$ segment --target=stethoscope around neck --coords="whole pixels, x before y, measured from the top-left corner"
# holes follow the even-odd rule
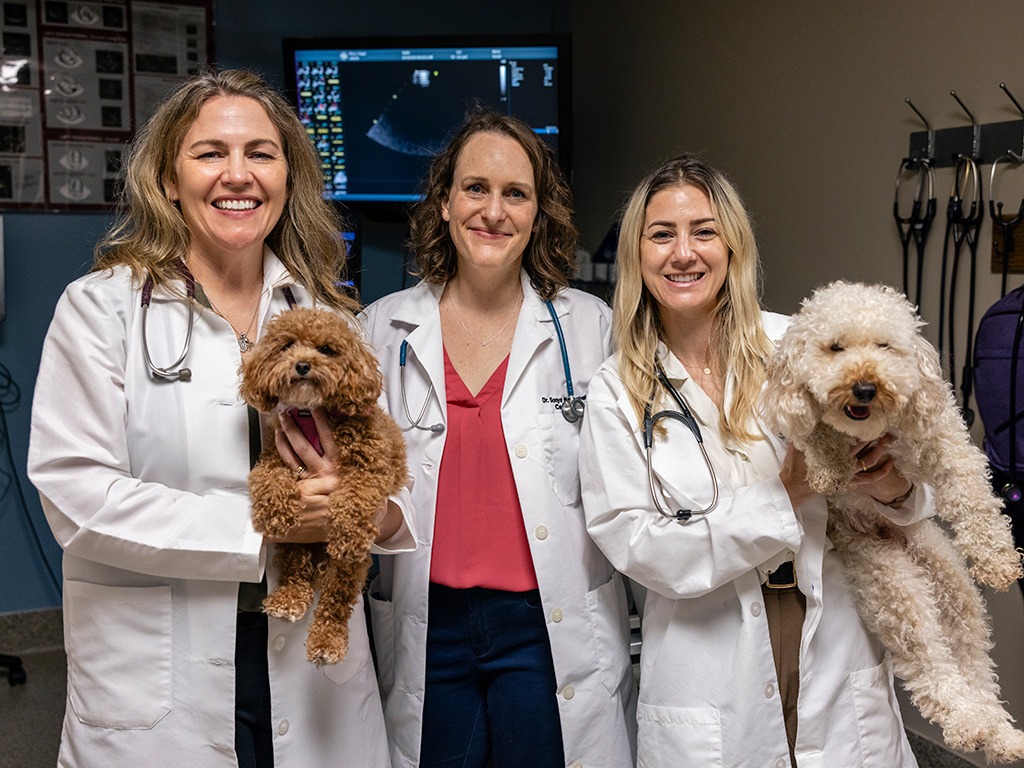
[[[569,423],[577,423],[585,414],[585,401],[580,397],[575,395],[572,381],[572,377],[564,334],[551,300],[545,303],[554,324],[559,345],[566,382],[567,397],[562,400],[559,409],[564,419]],[[417,429],[439,434],[444,432],[446,426],[440,422],[426,426],[421,423],[436,389],[431,382],[419,413],[415,419],[411,416],[406,393],[405,374],[408,342],[403,340],[399,349],[400,386],[403,406],[409,426],[402,429],[403,432]]]
[[[145,362],[153,375],[158,378],[173,381],[187,382],[191,380],[192,374],[190,368],[181,366],[189,352],[195,310],[194,305],[196,292],[195,279],[184,263],[179,263],[178,267],[186,284],[186,303],[188,307],[188,317],[185,340],[182,351],[178,358],[168,366],[164,367],[156,366],[153,362],[148,348],[147,337],[147,317],[151,302],[154,285],[153,277],[147,277],[142,289],[141,302],[141,330],[142,350]]]
[[[154,365],[148,348],[147,333],[147,319],[155,283],[151,276],[145,280],[141,294],[141,336],[143,357],[150,371],[156,378],[170,381],[189,382],[192,377],[191,369],[182,365],[189,353],[195,312],[196,283],[193,275],[183,262],[179,262],[177,267],[185,283],[188,314],[185,339],[181,353],[175,361],[166,367]],[[290,286],[284,285],[282,290],[290,308],[295,308],[297,302]]]
[[[660,362],[655,362],[656,382],[650,400],[645,404],[643,424],[643,438],[651,496],[656,509],[662,516],[681,523],[706,516],[717,506],[719,494],[716,474],[705,448],[700,430],[696,420],[682,396],[669,380]],[[678,509],[674,512],[664,506],[660,497],[662,492],[660,487],[656,487],[656,480],[652,462],[652,454],[654,439],[654,426],[662,418],[670,418],[682,422],[693,434],[704,460],[711,480],[713,495],[711,502],[707,507],[700,509]],[[664,388],[677,406],[678,410],[662,410],[652,414],[653,407],[659,384]]]

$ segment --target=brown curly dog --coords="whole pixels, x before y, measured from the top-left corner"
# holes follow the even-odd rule
[[[348,620],[361,593],[371,561],[370,548],[378,532],[375,516],[389,497],[403,486],[408,476],[404,440],[396,423],[376,404],[383,385],[378,363],[348,320],[328,310],[294,308],[273,318],[240,369],[242,376],[241,397],[261,413],[290,408],[309,409],[319,406],[326,409],[336,447],[340,481],[329,498],[330,518],[327,542],[320,544],[277,544],[274,562],[280,572],[277,588],[263,600],[266,614],[294,621],[302,617],[313,603],[315,589],[321,592],[307,636],[307,658],[318,665],[342,662],[348,649]],[[280,429],[276,417],[266,434],[260,459],[248,477],[255,530],[271,537],[284,536],[297,524],[302,506],[295,473],[282,461],[275,446],[274,432]]]

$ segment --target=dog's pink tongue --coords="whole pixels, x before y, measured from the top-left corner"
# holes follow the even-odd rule
[[[300,429],[307,440],[320,455],[323,455],[319,437],[313,418],[309,410],[294,407],[288,409],[287,412]]]

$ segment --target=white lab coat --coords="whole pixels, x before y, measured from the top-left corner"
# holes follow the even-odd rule
[[[234,767],[235,633],[239,581],[259,582],[266,570],[270,590],[277,584],[272,550],[252,528],[248,496],[249,444],[247,408],[238,395],[239,354],[233,330],[212,311],[196,312],[187,364],[193,372],[189,383],[154,380],[141,351],[140,293],[125,268],[90,274],[71,284],[60,299],[44,346],[33,406],[29,469],[54,535],[64,549],[64,633],[69,665],[67,706],[59,762],[61,766]],[[270,617],[268,655],[276,768],[389,766],[386,737],[361,603],[352,614],[348,656],[342,664],[318,668],[305,660],[305,633],[312,612],[295,624]],[[149,312],[147,339],[155,365],[169,365],[181,352],[187,325],[187,304],[157,289]],[[261,302],[258,327],[288,306],[281,289],[294,281],[268,248],[264,257],[265,292]],[[398,550],[415,545],[407,524],[387,545]],[[293,284],[296,301],[309,306],[309,292]],[[406,490],[396,500],[408,510]]]
[[[501,404],[502,422],[542,600],[553,656],[566,765],[623,768],[633,765],[635,689],[631,674],[627,604],[623,581],[586,534],[581,506],[577,462],[580,423],[568,424],[556,408],[566,394],[565,375],[555,328],[547,308],[522,272],[523,303],[515,331]],[[375,644],[394,766],[416,766],[419,761],[424,686],[429,574],[438,475],[446,434],[414,429],[406,432],[419,548],[414,552],[381,559],[381,574],[370,590]],[[439,308],[442,288],[424,283],[380,300],[366,310],[363,320],[384,372],[389,407],[402,428],[408,426],[400,384],[399,356],[402,340],[409,341],[405,381],[409,410],[415,419],[426,401],[423,426],[446,422],[443,352]],[[566,290],[553,300],[566,340],[575,393],[586,396],[588,380],[610,348],[610,310],[601,300],[576,290]]]
[[[722,493],[718,505],[706,518],[681,524],[657,514],[652,501],[639,422],[625,392],[615,357],[608,360],[592,379],[580,450],[581,477],[588,530],[618,570],[648,588],[642,623],[638,764],[644,768],[699,766],[703,768],[784,768],[790,765],[783,714],[757,567],[779,558],[786,549],[794,551],[797,577],[807,605],[801,648],[796,758],[799,768],[913,768],[916,764],[904,732],[894,692],[892,674],[879,643],[869,635],[857,613],[838,558],[825,535],[827,509],[821,497],[802,505],[800,523],[777,473],[786,447],[776,437],[741,450],[724,447],[719,437],[715,405],[662,345],[663,363],[670,381],[681,391],[698,422]],[[699,509],[711,500],[711,479],[692,433],[680,422],[664,419],[667,435],[655,438],[653,466],[664,492],[665,507]],[[919,519],[930,511],[929,493],[917,492],[914,509],[903,513],[878,505],[901,525]],[[775,339],[784,330],[785,318],[765,313],[766,331]]]

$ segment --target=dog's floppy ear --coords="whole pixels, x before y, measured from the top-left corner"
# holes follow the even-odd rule
[[[943,412],[950,408],[954,407],[955,401],[952,397],[949,384],[942,374],[939,356],[934,347],[919,333],[914,334],[911,348],[920,378],[918,386],[910,393],[900,421],[900,431],[907,435],[919,439],[925,437],[940,424],[945,423],[942,419]]]
[[[767,380],[760,397],[760,410],[770,430],[791,439],[809,435],[822,416],[822,411],[798,375],[806,345],[799,336],[797,327],[791,326],[767,360]]]
[[[279,352],[283,343],[279,337],[271,320],[260,340],[243,361],[239,368],[241,380],[240,395],[243,400],[258,411],[266,413],[275,409],[278,403],[277,397],[271,396],[264,380],[270,373],[272,367],[269,363],[270,358]]]
[[[338,350],[339,356],[343,361],[340,372],[341,377],[334,389],[338,399],[324,405],[337,410],[346,411],[352,406],[359,408],[368,408],[376,403],[382,391],[383,381],[377,360],[360,338],[355,330],[346,326],[339,340],[343,341]]]

